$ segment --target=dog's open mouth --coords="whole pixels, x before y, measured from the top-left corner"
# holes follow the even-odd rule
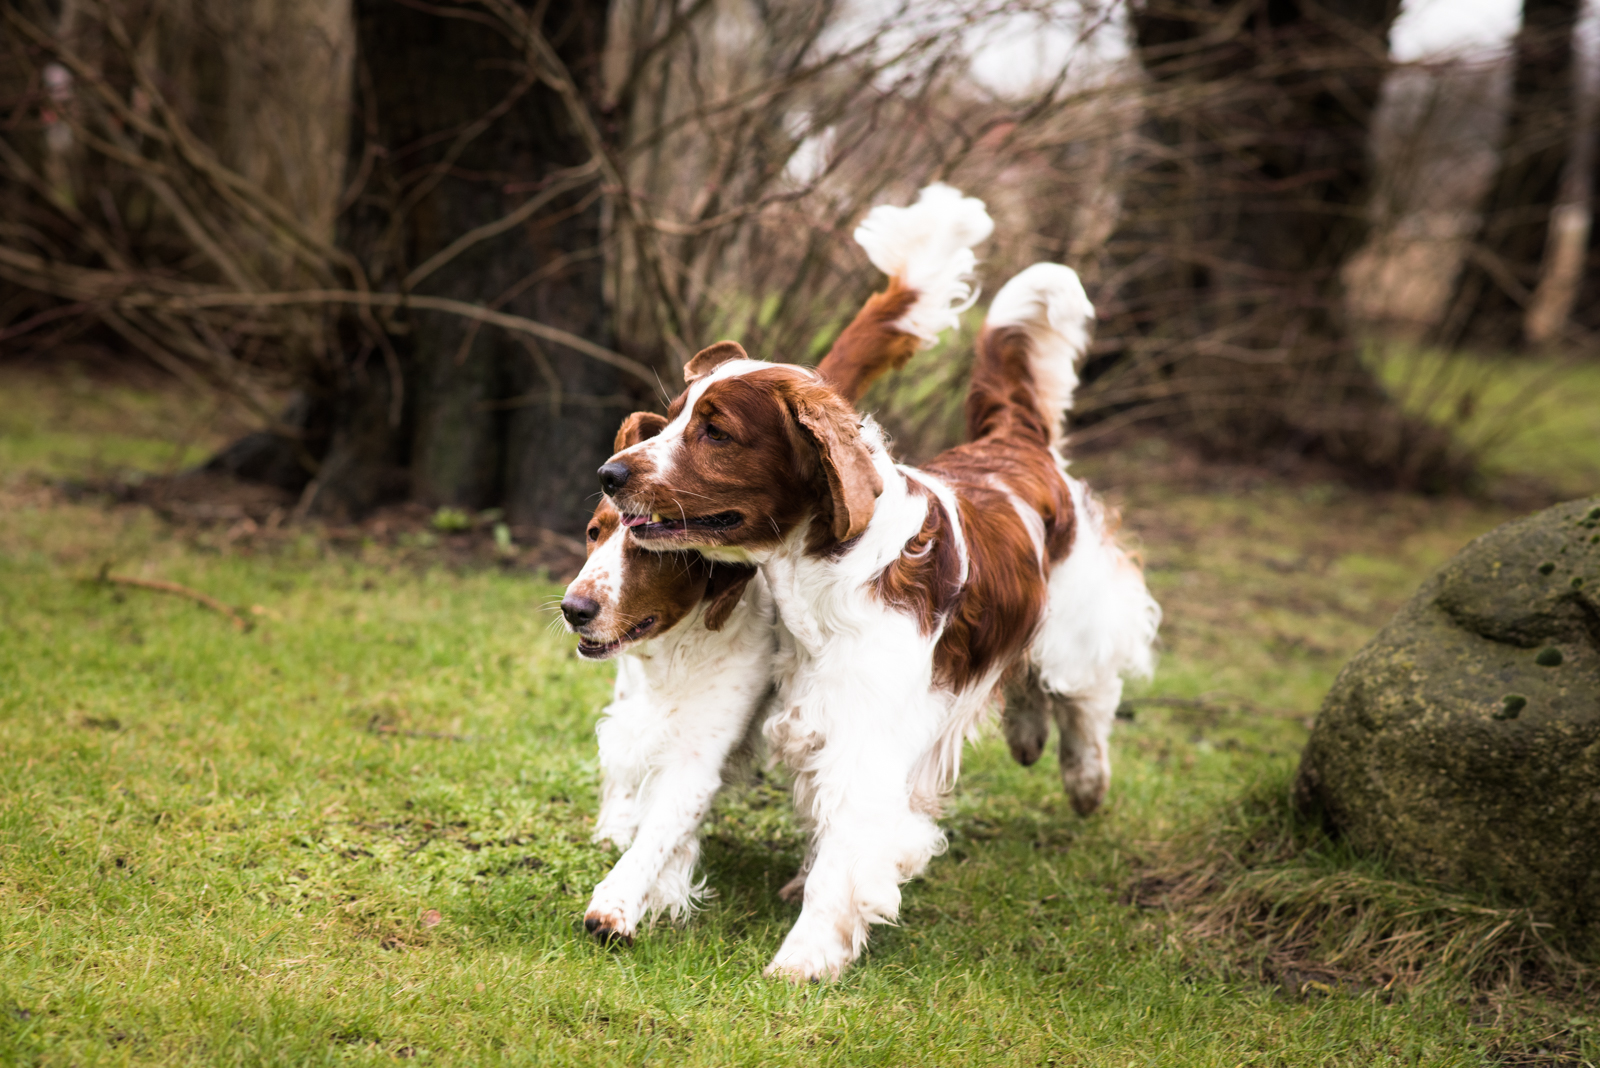
[[[596,642],[579,635],[578,650],[581,656],[587,659],[606,659],[627,645],[639,640],[648,634],[655,627],[657,620],[655,616],[648,616],[625,631],[622,636],[609,642]]]
[[[664,538],[692,532],[723,532],[737,527],[744,522],[742,514],[736,511],[728,511],[703,516],[675,517],[657,513],[647,515],[623,513],[621,522],[640,539]]]

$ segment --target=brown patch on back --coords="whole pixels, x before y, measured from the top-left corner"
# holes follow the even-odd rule
[[[1002,494],[987,487],[962,487],[958,494],[958,507],[969,550],[969,580],[949,617],[934,653],[934,680],[958,692],[978,682],[993,669],[1009,665],[1028,645],[1041,620],[1047,593],[1047,580],[1025,525]]]
[[[905,545],[900,555],[873,582],[875,591],[882,602],[914,616],[923,636],[931,636],[954,606],[960,593],[960,560],[948,515],[943,505],[919,482],[907,481],[910,495],[924,499],[927,511],[922,527]]]
[[[1039,410],[1031,375],[1027,334],[1017,328],[988,331],[981,337],[967,404],[970,442],[947,451],[922,468],[947,483],[955,494],[969,555],[967,583],[955,594],[946,593],[959,573],[959,557],[944,512],[930,496],[929,516],[919,533],[877,581],[876,591],[885,603],[914,614],[926,635],[944,623],[933,659],[936,683],[958,692],[981,681],[992,670],[1010,668],[1025,651],[1041,621],[1047,599],[1049,570],[1071,551],[1077,520],[1068,485],[1049,449],[1049,430]],[[1044,561],[1008,493],[1039,515],[1043,526]]]
[[[891,278],[886,290],[872,296],[836,340],[828,353],[817,366],[817,372],[845,401],[856,402],[871,382],[889,370],[902,368],[919,347],[920,339],[893,326],[916,301],[920,292],[906,286],[897,278]]]

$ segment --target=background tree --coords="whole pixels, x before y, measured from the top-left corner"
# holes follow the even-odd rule
[[[605,347],[611,342],[603,285],[602,224],[592,130],[582,129],[588,102],[596,99],[607,12],[605,2],[570,2],[440,14],[437,10],[365,0],[354,9],[359,73],[355,94],[353,178],[338,245],[365,268],[367,286],[439,298],[529,318]],[[346,313],[340,331],[355,355],[320,368],[306,383],[306,442],[320,458],[311,505],[356,515],[396,497],[475,509],[500,506],[517,522],[570,529],[586,511],[596,457],[606,454],[616,421],[647,397],[645,382],[621,383],[614,367],[559,342],[495,329],[448,312],[427,310],[412,303],[380,316]],[[527,204],[542,205],[543,213],[524,222]]]
[[[872,11],[804,0],[613,0],[609,3],[361,0],[340,24],[335,6],[268,0],[223,20],[192,0],[102,0],[76,5],[73,26],[41,0],[0,0],[0,102],[7,124],[0,131],[0,338],[41,352],[71,333],[146,357],[204,391],[225,391],[255,412],[263,429],[220,455],[215,466],[293,490],[302,514],[358,517],[391,502],[504,510],[516,525],[574,530],[618,414],[675,391],[683,361],[700,345],[731,335],[759,356],[804,361],[816,356],[877,280],[848,235],[865,208],[942,178],[984,196],[1001,225],[981,257],[988,287],[1035,259],[1062,259],[1082,268],[1103,313],[1093,379],[1079,400],[1080,440],[1107,437],[1132,422],[1169,427],[1217,451],[1246,456],[1317,455],[1383,481],[1437,485],[1454,462],[1446,439],[1402,418],[1360,359],[1339,276],[1367,235],[1372,111],[1386,69],[1391,0],[1328,8],[1284,0],[1151,0],[1131,8],[1134,54],[1094,47],[1099,35],[1122,33],[1117,7],[1010,0],[920,0]],[[957,435],[965,356],[961,342],[873,391],[904,452],[916,456]],[[973,42],[1018,28],[1062,43],[1066,59],[1030,83],[996,90],[970,69]],[[275,52],[310,35],[338,43],[317,79]],[[225,78],[244,39],[256,43],[258,76]],[[280,152],[271,131],[307,113],[318,118]],[[315,82],[321,109],[291,94]],[[312,170],[343,181],[294,182]],[[72,79],[59,101],[54,67]]]
[[[1561,198],[1564,172],[1573,146],[1577,111],[1573,38],[1582,0],[1523,0],[1521,26],[1514,40],[1510,101],[1494,179],[1481,210],[1481,219],[1434,339],[1439,344],[1452,347],[1467,344],[1490,351],[1517,348],[1525,342],[1524,321],[1546,260],[1555,208]]]
[[[1112,428],[1126,420],[1159,418],[1216,451],[1244,455],[1283,450],[1326,457],[1356,470],[1415,483],[1432,482],[1448,472],[1447,441],[1401,416],[1364,366],[1344,306],[1341,268],[1366,239],[1372,189],[1371,122],[1388,62],[1387,37],[1399,0],[1371,0],[1339,5],[1259,0],[1148,0],[1132,9],[1133,35],[1139,61],[1149,80],[1143,138],[1125,188],[1122,225],[1107,249],[1112,264],[1098,298],[1105,346],[1083,404]]]
[[[917,32],[904,32],[909,5],[845,30],[837,4],[791,0],[753,5],[681,0],[523,5],[504,0],[418,5],[371,0],[354,8],[354,88],[329,89],[324,107],[351,117],[348,181],[327,212],[309,211],[218,147],[228,139],[178,90],[205,61],[158,61],[178,41],[237,48],[229,36],[173,0],[149,10],[135,0],[97,4],[71,34],[41,5],[0,1],[20,71],[14,114],[25,121],[0,146],[18,145],[0,179],[21,192],[28,221],[0,236],[0,273],[12,308],[0,329],[41,340],[39,315],[101,326],[200,389],[223,388],[249,400],[266,426],[217,458],[215,467],[299,492],[299,512],[355,517],[391,501],[502,509],[519,525],[576,529],[618,416],[672,389],[691,352],[716,336],[739,335],[754,352],[803,359],[864,288],[864,264],[839,265],[851,219],[889,186],[908,197],[939,164],[927,146],[946,133],[926,116],[897,129],[892,122],[948,82],[965,26],[984,16],[985,0],[917,3]],[[50,191],[42,149],[54,122],[90,149],[88,184],[107,192],[111,216],[131,202],[116,182],[140,184],[141,206],[171,247],[110,248],[95,221]],[[56,64],[74,73],[78,108],[54,107],[44,75]],[[287,387],[297,398],[280,418],[271,393]],[[336,237],[317,221],[339,216]]]

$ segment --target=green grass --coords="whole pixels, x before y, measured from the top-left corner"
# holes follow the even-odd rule
[[[227,404],[149,385],[107,387],[71,364],[53,374],[23,373],[7,368],[3,380],[4,399],[0,403],[0,477],[21,472],[62,477],[117,479],[175,472],[201,461],[238,426],[237,413]]]
[[[1083,466],[1120,501],[1168,614],[1164,660],[1151,696],[1192,704],[1143,704],[1115,736],[1116,777],[1106,810],[1088,821],[1071,814],[1049,758],[1022,770],[994,738],[972,747],[945,821],[951,849],[906,890],[902,926],[878,930],[866,958],[836,984],[797,989],[759,977],[797,911],[775,897],[800,860],[801,840],[777,780],[729,793],[707,824],[706,872],[716,897],[684,927],[656,926],[627,951],[599,948],[577,926],[588,891],[615,856],[588,843],[596,806],[595,719],[609,692],[611,669],[578,661],[545,608],[559,589],[536,573],[447,567],[424,552],[379,543],[336,553],[311,533],[224,542],[178,534],[136,507],[64,500],[10,456],[0,485],[0,1064],[319,1064],[323,1063],[582,1064],[1472,1065],[1600,1061],[1600,1020],[1551,994],[1424,954],[1427,982],[1288,982],[1285,960],[1316,974],[1318,945],[1278,941],[1259,953],[1225,912],[1151,906],[1151,873],[1208,864],[1212,879],[1277,878],[1289,887],[1248,886],[1254,903],[1283,901],[1316,879],[1353,872],[1403,904],[1426,892],[1291,825],[1281,802],[1310,714],[1339,666],[1438,562],[1507,515],[1489,505],[1366,496],[1245,476],[1204,485],[1155,444],[1115,461]],[[108,560],[118,572],[178,581],[248,610],[251,633],[183,599],[91,581]],[[31,467],[54,476],[82,474],[93,446]],[[1250,866],[1243,840],[1298,841]],[[90,441],[116,428],[79,429],[67,404],[56,427]]]
[[[1384,383],[1408,410],[1454,430],[1461,441],[1480,455],[1487,476],[1504,480],[1536,479],[1568,499],[1600,492],[1600,361],[1590,358],[1523,355],[1498,359],[1394,345],[1372,350],[1372,360]]]

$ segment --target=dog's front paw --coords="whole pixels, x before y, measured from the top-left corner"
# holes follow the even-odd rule
[[[851,945],[835,937],[812,938],[796,937],[796,931],[792,932],[764,972],[765,977],[782,979],[797,983],[837,980],[856,955]]]
[[[635,931],[634,927],[620,909],[606,909],[592,905],[584,917],[584,928],[600,942],[607,945],[618,944],[631,946]]]

